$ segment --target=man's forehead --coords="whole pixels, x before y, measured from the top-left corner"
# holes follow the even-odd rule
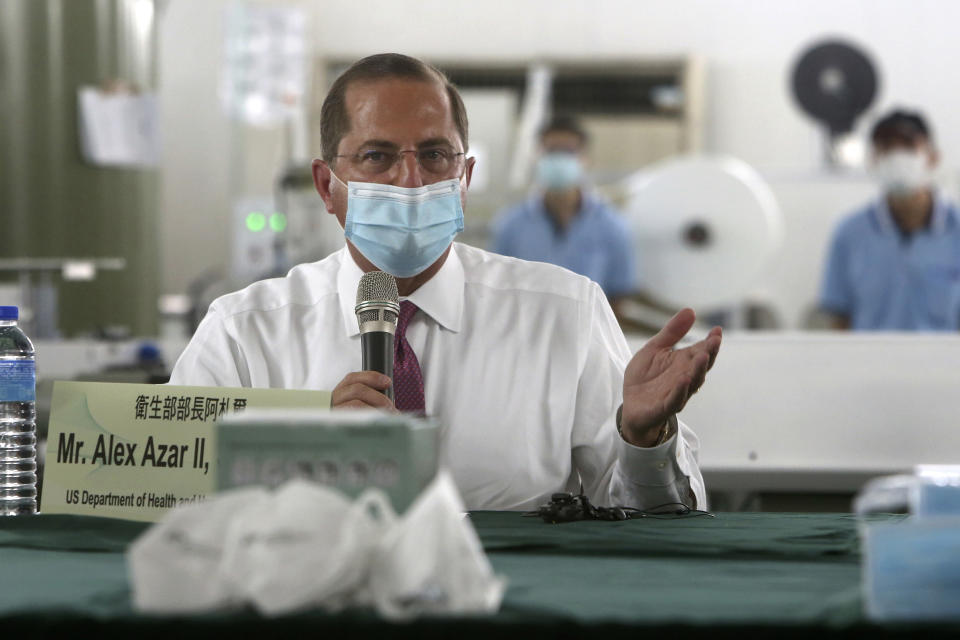
[[[876,147],[906,146],[920,146],[929,142],[929,136],[924,124],[916,119],[904,118],[893,119],[883,122],[877,126],[873,133],[873,142]]]
[[[402,133],[433,138],[451,136],[451,140],[457,139],[449,97],[444,87],[439,81],[392,77],[375,80],[363,80],[350,83],[345,94],[345,109],[351,122],[348,135],[366,137],[375,132]],[[377,138],[390,138],[378,134]]]
[[[879,149],[902,148],[919,148],[929,146],[929,140],[926,136],[918,135],[888,135],[881,138],[875,139],[873,143],[874,148]]]
[[[583,141],[579,134],[570,131],[557,129],[544,133],[540,142],[545,146],[552,146],[557,145],[579,147],[583,146]]]

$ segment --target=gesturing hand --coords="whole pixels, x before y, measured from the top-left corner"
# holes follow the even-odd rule
[[[721,342],[721,328],[714,327],[705,339],[683,349],[674,349],[675,345],[683,338],[694,324],[695,315],[692,309],[684,309],[679,312],[637,352],[628,364],[624,374],[622,424],[623,439],[634,445],[648,447],[655,444],[668,418],[682,410],[688,400],[702,385],[718,354]]]

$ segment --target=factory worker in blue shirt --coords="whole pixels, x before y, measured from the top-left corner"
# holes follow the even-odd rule
[[[835,231],[829,252],[821,292],[820,307],[832,316],[834,327],[839,329],[909,331],[956,331],[960,326],[960,217],[956,206],[934,187],[933,174],[939,159],[928,125],[919,113],[895,111],[878,120],[871,133],[873,151],[872,169],[882,185],[882,196],[841,221]]]
[[[554,117],[540,132],[541,153],[536,168],[538,186],[542,189],[526,200],[500,213],[495,223],[491,247],[493,252],[526,260],[556,264],[599,283],[617,316],[621,317],[619,306],[623,298],[635,292],[635,262],[628,228],[619,213],[585,185],[584,166],[588,137],[586,132],[575,118],[565,115]]]

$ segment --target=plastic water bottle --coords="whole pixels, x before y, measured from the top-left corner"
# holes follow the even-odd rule
[[[35,388],[36,384],[34,347],[29,339],[18,326],[19,312],[16,306],[0,306],[0,515],[23,515],[37,513],[36,480]]]

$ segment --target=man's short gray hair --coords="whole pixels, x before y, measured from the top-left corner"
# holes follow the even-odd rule
[[[412,57],[395,53],[386,53],[366,57],[354,63],[335,80],[322,105],[320,118],[321,138],[321,158],[332,165],[338,153],[339,142],[350,131],[350,122],[345,103],[346,93],[351,83],[362,81],[373,81],[388,78],[406,78],[431,82],[438,82],[444,87],[450,102],[454,122],[466,153],[468,146],[468,124],[466,110],[459,92],[442,71],[431,65]]]

